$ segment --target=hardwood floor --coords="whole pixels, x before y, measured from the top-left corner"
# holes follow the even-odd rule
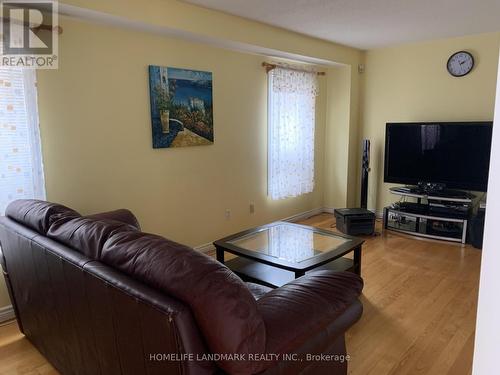
[[[475,323],[481,252],[469,246],[426,240],[418,240],[387,232],[381,235],[367,237],[363,249],[362,275],[365,281],[362,299],[364,310],[362,318],[347,334],[347,345],[351,360],[349,364],[349,375],[403,375],[408,374],[431,375],[462,375],[471,373]],[[19,331],[15,323],[0,326],[0,374],[53,374],[57,373]],[[334,222],[333,215],[321,214],[300,222],[328,229]]]
[[[11,321],[0,326],[0,374],[5,375],[23,374],[30,375],[57,375],[58,373],[47,361],[20,332],[15,321]]]
[[[459,375],[471,373],[481,252],[473,247],[437,241],[416,239],[385,231],[381,236],[367,237],[363,248],[362,273],[365,283],[362,299],[364,310],[362,318],[347,334],[347,347],[352,359],[349,364],[349,375],[399,375],[412,374]],[[322,214],[300,222],[328,229],[334,221],[331,214]]]

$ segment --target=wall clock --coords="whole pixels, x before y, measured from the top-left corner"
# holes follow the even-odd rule
[[[450,74],[455,77],[461,77],[466,75],[471,72],[474,66],[474,59],[471,53],[464,51],[458,51],[450,56],[447,63],[447,69]]]

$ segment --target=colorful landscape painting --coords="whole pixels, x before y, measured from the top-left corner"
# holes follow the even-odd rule
[[[214,144],[212,87],[212,73],[208,72],[157,66],[149,66],[150,95],[153,143],[153,148],[163,148],[207,145]]]

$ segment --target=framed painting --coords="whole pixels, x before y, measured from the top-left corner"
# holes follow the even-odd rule
[[[212,85],[212,73],[208,72],[159,66],[149,66],[150,100],[153,144],[153,148],[164,148],[209,145],[214,143],[213,114]]]

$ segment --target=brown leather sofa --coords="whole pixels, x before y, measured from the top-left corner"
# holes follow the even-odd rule
[[[347,374],[347,365],[344,333],[362,315],[362,306],[358,299],[363,286],[362,279],[352,273],[324,271],[309,274],[275,290],[253,284],[245,283],[226,267],[202,253],[155,235],[141,232],[138,221],[130,211],[120,210],[83,217],[75,211],[61,205],[36,200],[18,200],[8,206],[5,217],[0,217],[0,259],[20,330],[62,374],[211,374],[215,373],[248,374]]]

